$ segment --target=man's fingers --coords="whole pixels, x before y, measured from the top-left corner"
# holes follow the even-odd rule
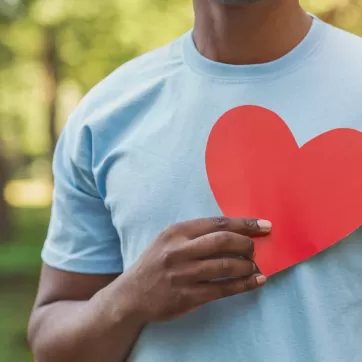
[[[253,258],[254,250],[254,243],[251,238],[234,233],[225,231],[205,235],[190,241],[185,242],[183,254],[189,259],[199,259],[212,258],[217,256],[228,255],[236,257],[242,257],[250,259]]]
[[[175,232],[177,232],[191,239],[204,235],[221,231],[228,231],[242,235],[253,236],[264,235],[270,232],[272,227],[271,222],[265,220],[253,219],[230,218],[226,217],[215,217],[211,218],[197,219],[178,224],[173,227]]]
[[[255,275],[243,278],[217,282],[217,281],[201,284],[197,287],[195,291],[198,295],[199,300],[198,301],[199,304],[205,304],[209,302],[239,294],[248,292],[259,288],[263,286],[266,281],[266,277],[262,275]]]
[[[194,263],[191,269],[185,271],[185,274],[189,277],[190,281],[205,282],[223,278],[238,278],[243,277],[250,276],[254,274],[256,270],[256,265],[252,261],[238,258],[219,258],[221,259],[205,260]]]

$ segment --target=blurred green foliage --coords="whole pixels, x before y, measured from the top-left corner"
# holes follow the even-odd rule
[[[52,150],[64,122],[84,93],[117,67],[129,59],[165,43],[184,32],[191,26],[193,17],[191,0],[75,0],[0,0],[0,156],[6,157],[9,179],[45,179],[51,181],[50,166]],[[0,362],[31,362],[31,357],[26,347],[25,328],[35,292],[40,263],[40,251],[46,232],[49,215],[49,207],[41,209],[15,209],[13,241],[0,246]],[[362,0],[303,0],[303,4],[307,10],[316,13],[323,19],[349,31],[362,35]],[[0,176],[0,200],[2,193]]]
[[[13,242],[0,247],[0,362],[31,362],[32,358],[27,346],[26,336],[27,322],[35,295],[40,266],[39,258],[42,242],[46,235],[49,216],[49,209],[29,209],[24,208],[13,210],[17,223]]]
[[[0,136],[13,166],[13,175],[17,177],[39,177],[49,171],[49,157],[57,135],[69,114],[84,93],[122,63],[139,54],[168,41],[188,28],[191,21],[190,5],[185,1],[143,0],[105,0],[99,1],[79,0],[75,1],[57,0],[0,0]]]

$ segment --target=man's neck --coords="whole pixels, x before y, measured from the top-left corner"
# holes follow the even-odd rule
[[[247,64],[257,64],[269,62],[279,58],[286,54],[299,44],[307,34],[312,24],[312,19],[300,6],[298,0],[260,0],[259,2],[242,5],[222,5],[213,0],[194,0],[196,18],[194,32],[194,39],[199,52],[209,59],[219,62],[238,65]]]

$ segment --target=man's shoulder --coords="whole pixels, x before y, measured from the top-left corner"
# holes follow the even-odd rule
[[[360,107],[362,96],[362,38],[356,35],[328,24],[324,24],[324,30],[325,30],[319,50],[318,54],[314,59],[314,73],[315,79],[319,79],[319,82],[327,88],[329,95],[341,101],[341,95],[348,96],[348,103],[356,105],[356,110],[362,108]]]
[[[69,119],[68,123],[77,123],[78,127],[91,124],[105,118],[106,114],[113,110],[123,106],[127,103],[132,103],[134,98],[145,93],[160,84],[163,84],[166,79],[172,76],[179,71],[183,64],[182,41],[183,37],[181,37],[166,45],[146,53],[133,59],[122,65],[114,71],[107,77],[90,90],[81,101]]]
[[[357,35],[347,31],[328,24],[324,23],[326,36],[324,37],[323,48],[327,57],[329,54],[332,58],[329,59],[331,63],[333,60],[339,61],[340,66],[347,65],[345,66],[356,64],[361,68],[360,64],[362,64],[362,38]]]
[[[333,111],[336,116],[343,115],[349,127],[360,129],[362,112],[362,65],[362,38],[356,35],[341,29],[326,24],[325,27],[326,32],[321,45],[318,60],[315,64],[315,68],[313,73],[315,81],[319,83],[318,89],[324,91],[329,99],[323,98],[324,105]]]
[[[152,79],[162,77],[166,77],[173,73],[183,62],[182,43],[183,36],[166,45],[139,56],[123,64],[95,87],[91,91],[87,96],[96,96],[105,92],[109,92],[115,89],[129,89],[129,86],[150,81]]]

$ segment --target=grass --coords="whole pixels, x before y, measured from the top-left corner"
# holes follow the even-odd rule
[[[3,245],[0,245],[0,362],[31,362],[33,361],[26,342],[26,329],[29,316],[36,292],[38,278],[41,262],[40,257],[40,253],[46,234],[49,217],[49,208],[42,209],[14,209],[14,219],[15,219],[13,240]]]
[[[38,274],[40,263],[40,253],[46,235],[50,212],[48,208],[44,209],[14,209],[14,216],[15,222],[13,239],[3,245],[0,245],[0,271],[1,275],[8,274],[12,275],[17,274],[28,276]]]
[[[33,360],[26,341],[26,333],[28,318],[30,313],[36,290],[36,283],[32,281],[27,282],[22,280],[10,279],[8,281],[0,280],[1,288],[0,311],[0,362],[32,362]]]

